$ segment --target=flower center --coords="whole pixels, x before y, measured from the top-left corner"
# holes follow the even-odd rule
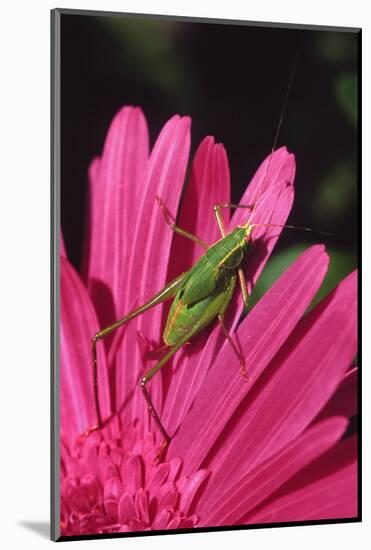
[[[107,428],[92,433],[88,436],[69,441],[62,437],[61,442],[61,534],[66,536],[80,534],[121,532],[166,529],[191,528],[197,526],[199,518],[193,511],[194,498],[201,484],[208,477],[209,471],[200,470],[190,477],[181,475],[182,462],[178,457],[166,462],[157,457],[158,449],[152,432],[143,433],[141,424],[137,421],[122,428],[109,432]]]

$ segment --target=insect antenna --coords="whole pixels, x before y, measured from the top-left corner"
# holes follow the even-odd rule
[[[299,50],[297,50],[295,55],[290,74],[289,80],[280,114],[280,115],[276,130],[270,155],[268,159],[267,167],[263,178],[259,186],[256,200],[255,201],[249,218],[245,226],[246,228],[250,225],[258,203],[260,198],[263,187],[268,175],[269,170],[273,154],[275,150],[277,143],[282,124],[288,100],[289,95],[291,88],[299,54]]]
[[[286,225],[265,223],[259,224],[251,224],[250,228],[251,227],[278,227],[282,228],[299,230],[303,231],[312,232],[328,236],[332,236],[332,233],[314,229],[307,227],[288,225]]]

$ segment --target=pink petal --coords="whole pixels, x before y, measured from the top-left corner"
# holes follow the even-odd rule
[[[169,478],[168,476],[169,481],[174,481],[177,479],[181,469],[182,465],[182,461],[178,458],[175,458],[170,461],[169,462],[170,467]]]
[[[89,290],[99,316],[101,327],[113,322],[124,310],[125,283],[124,274],[130,254],[132,238],[137,221],[138,197],[143,187],[148,153],[148,131],[145,119],[139,108],[124,107],[117,113],[112,122],[107,136],[102,157],[99,163],[95,162],[90,171],[90,204],[87,251],[88,261],[87,277]]]
[[[165,508],[175,508],[179,499],[179,494],[175,486],[174,482],[168,482],[161,487],[156,497],[158,504],[158,509]]]
[[[134,502],[132,495],[128,493],[124,493],[121,497],[119,501],[118,508],[119,520],[121,524],[126,524],[132,521],[136,518],[136,512]]]
[[[356,352],[357,346],[357,333],[356,324],[357,310],[356,273],[351,273],[338,287],[301,321],[285,343],[264,375],[243,405],[228,430],[220,439],[208,466],[213,470],[213,476],[208,486],[210,493],[225,491],[238,480],[241,474],[274,454],[290,442],[308,426],[331,396],[343,377]],[[241,460],[241,448],[244,452],[245,460]]]
[[[161,509],[159,513],[156,516],[153,522],[152,523],[152,530],[161,530],[166,529],[170,519],[172,515],[171,511],[166,509]]]
[[[68,506],[71,511],[78,513],[85,513],[89,511],[90,507],[88,502],[86,502],[85,496],[80,490],[79,484],[77,479],[72,476],[66,476],[62,481],[62,491],[66,501],[68,502]]]
[[[119,471],[109,456],[102,457],[100,453],[99,460],[99,473],[98,477],[100,481],[104,484],[106,480],[111,478],[115,478],[119,475]]]
[[[201,486],[210,475],[212,473],[208,470],[204,469],[205,470],[199,470],[190,476],[182,488],[179,509],[186,515],[188,514],[196,497],[199,490]]]
[[[114,499],[105,499],[104,502],[104,510],[106,514],[110,521],[112,521],[116,523],[118,519],[118,501]]]
[[[346,373],[335,393],[320,413],[316,420],[336,415],[342,415],[350,418],[353,415],[357,414],[358,400],[358,368],[354,368]]]
[[[288,181],[292,183],[295,176],[295,163],[294,156],[288,152],[286,147],[282,146],[266,157],[261,164],[251,180],[241,201],[242,204],[253,204],[258,198],[258,191],[261,186],[261,194],[274,182]],[[244,223],[246,216],[246,210],[236,210],[235,214],[232,221],[233,225]]]
[[[144,460],[149,462],[149,461],[153,462],[155,458],[156,451],[155,450],[155,438],[153,433],[152,432],[148,432],[145,437],[143,441],[144,442],[143,449],[143,456]]]
[[[196,152],[193,162],[189,181],[181,207],[179,219],[177,225],[211,245],[221,237],[214,215],[213,208],[217,203],[230,203],[230,180],[228,160],[223,144],[216,144],[213,137],[209,136],[202,141]],[[171,260],[169,267],[169,280],[189,269],[204,251],[204,249],[182,235],[175,235],[172,247]],[[229,210],[227,209],[223,212],[227,226],[229,219]]]
[[[67,477],[62,481],[63,493],[70,509],[78,514],[82,513],[82,514],[90,512],[94,507],[101,504],[102,498],[102,490],[97,480],[91,475],[89,474],[84,476],[81,480],[77,480],[71,477]]]
[[[74,269],[62,255],[60,262],[61,276],[61,287],[60,300],[61,304],[60,341],[60,393],[61,415],[61,432],[73,437],[78,435],[96,424],[96,416],[94,408],[91,348],[91,338],[99,328],[95,313],[86,289]],[[104,420],[111,414],[106,361],[103,348],[99,348],[98,353],[98,375],[100,408]]]
[[[94,476],[87,474],[81,480],[80,484],[80,488],[90,506],[93,506],[102,502],[102,488],[98,481]]]
[[[122,460],[122,450],[119,448],[111,448],[111,457],[113,462],[116,466],[116,467],[120,468]]]
[[[88,168],[88,193],[87,204],[85,214],[84,240],[83,245],[83,256],[81,264],[81,274],[86,285],[88,285],[89,276],[90,256],[92,252],[93,245],[92,241],[93,237],[93,220],[98,216],[94,216],[94,212],[99,206],[99,201],[97,201],[97,194],[101,187],[99,178],[101,165],[101,157],[95,157],[91,162]]]
[[[179,524],[180,524],[182,518],[178,512],[176,512],[176,513],[172,519],[169,522],[167,526],[167,528],[168,530],[175,529],[179,528]]]
[[[204,383],[207,370],[222,346],[229,346],[219,328],[217,325],[206,342],[208,331],[198,336],[192,344],[191,349],[192,370],[185,367],[184,354],[179,362],[181,366],[172,378],[167,400],[164,417],[164,421],[170,433],[174,433],[189,409],[200,387]],[[293,198],[293,188],[290,184],[293,180],[295,165],[294,157],[283,150],[272,158],[280,161],[276,173],[278,180],[272,175],[269,185],[260,198],[254,217],[257,221],[261,221],[263,213],[265,222],[281,224],[285,222],[292,206]],[[277,240],[282,229],[275,227],[259,227],[253,230],[254,251],[246,263],[245,272],[246,279],[250,287],[255,283]],[[226,324],[231,334],[236,325],[242,311],[243,305],[240,292],[236,291],[227,312]],[[291,181],[281,178],[282,170],[285,174],[289,167],[291,171]],[[247,192],[242,202],[246,205],[253,196]],[[262,173],[262,167],[257,171]],[[254,181],[260,181],[255,176]],[[240,222],[247,220],[236,220]]]
[[[293,186],[296,169],[295,158],[293,154],[289,153],[285,147],[281,147],[264,160],[254,176],[241,200],[241,204],[253,204],[258,201],[257,206],[253,214],[243,209],[236,209],[230,224],[230,229],[249,220],[255,224],[284,224],[292,206],[292,201],[288,208],[284,201],[278,199],[280,194],[285,192],[285,189]],[[277,227],[259,227],[253,231],[253,239],[256,243],[254,255],[247,268],[247,281],[251,287],[255,283],[267,260],[282,230]],[[274,208],[275,202],[278,200],[280,208]],[[265,196],[268,191],[273,194],[269,200],[269,195]],[[274,196],[278,191],[278,197]],[[260,197],[259,190],[261,186]]]
[[[285,448],[246,474],[225,494],[219,494],[217,501],[210,499],[207,487],[200,500],[197,510],[203,519],[202,523],[211,526],[219,525],[238,524],[241,519],[247,512],[255,507],[281,486],[302,468],[321,455],[337,441],[344,431],[347,425],[346,419],[340,418],[332,418],[319,423],[305,431]]]
[[[70,514],[70,512],[66,503],[63,497],[61,497],[60,500],[60,522],[62,533],[63,534],[64,534],[64,530],[68,523],[68,519]]]
[[[313,463],[304,471],[298,474],[292,484],[292,490],[278,492],[275,499],[271,499],[265,503],[254,513],[250,514],[245,518],[245,522],[254,524],[259,523],[329,519],[352,518],[357,516],[357,461],[356,438],[352,437],[340,443],[318,460]]]
[[[151,153],[147,169],[146,179],[138,201],[137,221],[131,243],[131,254],[127,263],[125,286],[128,305],[136,297],[141,304],[154,296],[167,282],[167,270],[173,233],[164,221],[163,214],[156,201],[156,196],[160,197],[172,215],[176,215],[186,170],[190,144],[190,119],[185,117],[174,116],[165,126],[161,132]],[[137,330],[141,331],[151,342],[159,343],[161,339],[162,317],[162,307],[157,306],[148,314],[141,315],[128,324],[117,357],[117,402],[118,406],[127,400],[131,400],[126,406],[127,414],[145,420],[149,417],[143,397],[137,387],[138,378],[149,367],[142,363],[138,347],[135,343]],[[161,375],[157,375],[150,383],[150,392],[154,402],[161,410]]]
[[[60,230],[60,255],[66,258],[68,257],[67,254],[63,237],[62,230]]]
[[[343,377],[357,350],[357,273],[355,270],[347,277],[309,314],[302,320],[276,361],[283,361],[283,368],[279,369],[276,382],[282,387],[281,398],[284,402],[286,396],[296,395],[295,401],[288,410],[289,415],[285,419],[281,417],[280,430],[275,432],[274,437],[275,446],[280,449],[286,437],[292,438],[293,431],[301,431],[317,413],[333,394]],[[297,364],[304,364],[298,372]],[[263,391],[267,392],[267,385]],[[268,452],[272,452],[272,446]]]
[[[145,492],[142,488],[140,488],[135,497],[135,501],[136,515],[143,523],[148,524],[149,522],[148,498]]]
[[[151,495],[156,495],[160,487],[166,482],[169,475],[170,468],[169,463],[165,462],[161,463],[154,468],[153,468],[151,477],[147,485],[147,489]]]
[[[327,268],[328,258],[322,246],[314,246],[301,255],[264,296],[239,327],[238,334],[245,356],[251,378],[249,383],[244,382],[240,376],[238,360],[230,346],[224,346],[198,394],[191,410],[183,422],[169,449],[169,458],[176,456],[183,457],[185,473],[194,471],[200,466],[233,413],[256,382],[263,370],[274,356],[308,306],[313,296],[319,287]]]
[[[135,455],[130,455],[122,466],[121,471],[121,476],[123,483],[124,490],[128,493],[135,495],[142,486],[143,474],[142,467],[142,463],[140,457]]]
[[[113,499],[117,501],[118,501],[122,492],[122,485],[121,481],[118,477],[114,477],[114,478],[109,479],[105,482],[104,487],[104,500]]]
[[[88,439],[84,450],[82,454],[86,459],[87,465],[87,469],[88,467],[90,473],[93,473],[96,477],[98,474],[99,467],[98,450],[98,444],[92,442],[97,438],[98,432],[94,432]]]
[[[357,465],[354,463],[343,470],[323,480],[319,480],[310,487],[304,488],[291,495],[284,497],[275,503],[272,511],[265,511],[252,517],[248,523],[255,523],[300,521],[347,518],[355,518],[357,514]]]

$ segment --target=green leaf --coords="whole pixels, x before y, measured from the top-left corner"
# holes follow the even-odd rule
[[[355,72],[350,74],[344,74],[338,77],[335,84],[336,97],[339,105],[350,122],[355,127],[357,127],[357,76]]]

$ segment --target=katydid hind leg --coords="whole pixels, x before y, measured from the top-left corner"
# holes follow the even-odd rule
[[[83,434],[87,436],[91,433],[103,427],[103,422],[101,414],[99,402],[98,379],[97,342],[103,339],[117,329],[123,326],[129,321],[153,307],[175,296],[181,285],[186,274],[184,273],[174,279],[169,283],[158,293],[150,300],[140,307],[135,309],[124,317],[96,333],[92,338],[92,367],[93,387],[94,407],[96,419],[96,424],[93,426],[88,428]]]
[[[241,375],[246,381],[249,379],[247,374],[245,358],[237,340],[235,341],[229,333],[224,323],[224,315],[227,310],[233,295],[235,287],[236,281],[236,275],[231,280],[228,290],[225,296],[225,301],[218,314],[218,318],[221,328],[226,339],[227,339],[236,355],[240,363],[240,369]]]
[[[219,314],[218,319],[224,335],[228,341],[237,357],[239,361],[240,365],[240,372],[242,377],[245,381],[249,381],[249,377],[247,373],[246,362],[245,358],[237,340],[232,338],[224,324],[224,319],[223,315]]]
[[[159,451],[158,456],[167,448],[171,440],[170,436],[167,433],[162,423],[156,410],[146,386],[146,385],[160,369],[168,363],[168,362],[182,346],[186,344],[196,331],[197,330],[194,326],[190,331],[181,338],[159,362],[142,376],[139,381],[139,384],[148,407],[148,409],[164,439]]]
[[[240,285],[241,290],[244,304],[244,309],[246,313],[248,308],[250,297],[250,295],[248,291],[245,276],[242,268],[241,267],[238,269],[238,273]]]

